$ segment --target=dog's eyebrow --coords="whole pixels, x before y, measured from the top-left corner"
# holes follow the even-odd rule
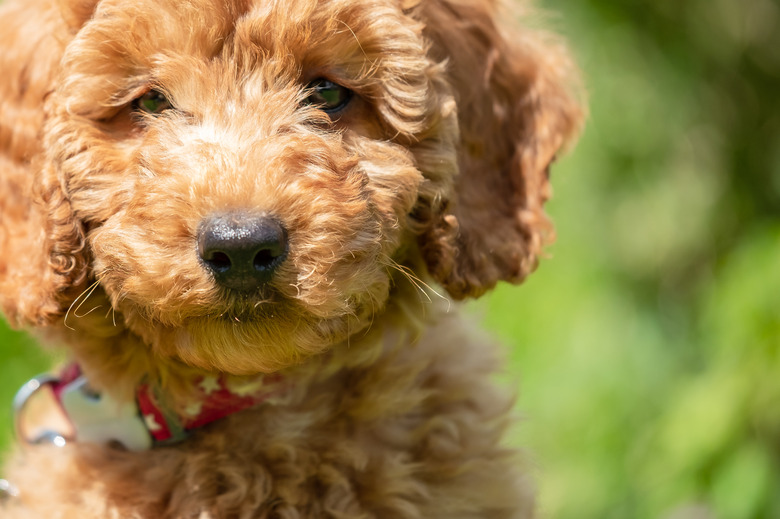
[[[146,78],[143,79],[130,81],[128,85],[116,85],[117,91],[111,95],[109,102],[109,106],[120,106],[129,103],[138,97],[142,96],[153,88],[153,82]]]
[[[347,30],[351,33],[357,44],[364,56],[367,60],[371,61],[369,57],[356,34],[346,21],[342,20],[338,20],[338,22],[345,26]],[[376,63],[372,63],[373,66]]]

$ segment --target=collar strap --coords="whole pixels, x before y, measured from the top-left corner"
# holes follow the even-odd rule
[[[165,444],[176,443],[185,439],[194,430],[238,412],[254,407],[277,395],[282,392],[281,375],[268,375],[248,383],[238,384],[231,384],[229,380],[223,375],[218,377],[212,376],[199,377],[196,381],[198,397],[189,404],[182,413],[178,413],[166,405],[165,396],[158,386],[143,382],[137,389],[136,398],[137,406],[146,428],[156,444]]]
[[[195,379],[194,399],[179,413],[174,409],[159,386],[147,381],[137,386],[135,401],[121,403],[104,394],[93,391],[76,363],[67,366],[57,378],[49,376],[36,377],[22,387],[14,400],[18,436],[29,443],[41,443],[48,440],[58,445],[70,440],[98,443],[118,442],[130,450],[139,451],[184,441],[194,430],[233,414],[258,405],[283,392],[282,376],[268,375],[247,381],[237,381],[226,376],[205,376]],[[25,405],[28,399],[42,387],[49,387],[75,433],[68,435],[46,431],[31,439],[23,426]]]

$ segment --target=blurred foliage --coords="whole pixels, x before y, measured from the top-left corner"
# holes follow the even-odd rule
[[[16,391],[27,381],[34,376],[45,371],[50,365],[46,355],[36,345],[32,338],[17,332],[10,331],[4,321],[0,318],[0,460],[2,460],[12,437],[13,424],[12,419],[11,402]]]
[[[501,288],[482,308],[487,323],[511,345],[512,372],[521,374],[520,410],[527,418],[516,441],[530,448],[538,465],[543,515],[554,518],[780,518],[780,215],[780,7],[770,0],[706,1],[547,0],[553,26],[568,36],[583,71],[590,98],[591,116],[577,150],[552,173],[556,192],[549,209],[557,223],[559,240],[538,272],[520,289]]]
[[[780,161],[780,8],[774,0],[657,0],[653,2],[636,0],[541,1],[553,14],[544,22],[567,36],[585,77],[592,112],[578,148],[554,170],[555,196],[548,209],[557,223],[559,239],[537,273],[521,288],[504,287],[472,306],[510,347],[509,379],[522,381],[518,408],[524,419],[513,441],[529,450],[537,466],[543,516],[556,519],[665,518],[770,519],[780,517]],[[9,333],[0,325],[0,407],[8,408],[13,390],[47,362],[23,336]],[[0,446],[8,440],[10,425],[0,412]]]

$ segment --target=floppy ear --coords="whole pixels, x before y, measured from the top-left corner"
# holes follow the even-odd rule
[[[45,325],[63,314],[85,281],[88,264],[83,227],[73,214],[57,173],[42,157],[41,134],[45,119],[44,106],[46,97],[52,91],[64,47],[80,24],[84,22],[95,2],[54,0],[6,0],[0,7],[0,25],[4,28],[0,37],[0,161],[0,306],[8,319],[17,326],[26,324]]]
[[[416,6],[425,23],[432,59],[447,62],[448,79],[456,97],[460,130],[459,175],[449,201],[421,239],[421,249],[430,272],[454,298],[478,297],[501,280],[519,283],[534,269],[543,246],[555,236],[552,226],[543,210],[543,204],[550,196],[548,168],[559,150],[574,138],[583,116],[583,110],[575,96],[577,74],[563,46],[545,34],[523,29],[510,41],[496,26],[496,2],[485,0],[426,0]]]

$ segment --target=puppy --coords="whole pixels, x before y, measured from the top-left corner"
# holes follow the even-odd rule
[[[529,518],[533,513],[533,490],[521,459],[500,444],[512,403],[489,379],[498,367],[493,346],[460,319],[451,301],[482,295],[499,281],[522,282],[553,232],[542,206],[549,194],[548,165],[577,132],[582,110],[572,89],[575,75],[564,48],[546,34],[523,28],[508,36],[497,27],[495,0],[7,0],[0,9],[0,305],[11,324],[35,328],[46,343],[66,348],[69,359],[59,376],[35,380],[19,395],[19,415],[35,389],[48,387],[70,426],[33,437],[21,426],[21,447],[3,473],[17,490],[0,505],[1,518],[201,518]]]

